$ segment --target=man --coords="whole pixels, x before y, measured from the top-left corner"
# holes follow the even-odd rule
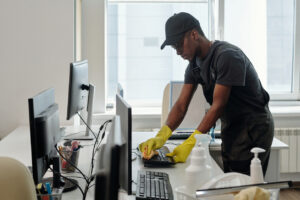
[[[273,119],[268,107],[269,95],[263,88],[256,72],[252,64],[245,54],[237,47],[224,41],[209,41],[204,34],[197,19],[187,13],[177,13],[168,19],[165,26],[166,39],[160,48],[162,49],[167,45],[171,45],[182,58],[188,60],[189,64],[185,72],[184,85],[177,101],[170,112],[166,122],[156,136],[140,144],[139,148],[144,154],[149,155],[152,150],[162,147],[172,133],[181,123],[185,115],[191,100],[198,84],[202,85],[204,95],[207,101],[211,106],[195,131],[189,138],[167,155],[173,158],[175,162],[185,162],[188,156],[195,144],[194,134],[207,133],[219,117],[221,121],[222,157],[223,158],[224,172],[238,172],[250,175],[250,163],[253,156],[249,151],[254,147],[261,147],[267,151],[259,155],[262,164],[264,175],[267,168],[274,131]]]

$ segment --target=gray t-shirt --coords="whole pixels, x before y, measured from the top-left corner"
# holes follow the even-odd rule
[[[193,61],[190,62],[185,72],[185,78],[184,82],[188,84],[201,84],[203,89],[204,94],[208,103],[212,104],[214,87],[216,83],[221,85],[232,86],[232,87],[228,102],[221,117],[222,120],[236,120],[243,115],[255,115],[258,113],[265,113],[265,107],[269,101],[269,96],[262,86],[257,74],[252,64],[245,54],[237,47],[224,41],[215,41],[212,45],[206,57],[202,60],[195,57]]]

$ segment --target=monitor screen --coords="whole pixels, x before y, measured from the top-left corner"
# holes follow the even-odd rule
[[[52,88],[47,90],[46,90],[33,97],[28,99],[29,111],[30,132],[31,138],[32,165],[33,177],[36,184],[40,183],[43,177],[52,162],[52,158],[57,157],[57,153],[55,148],[55,144],[60,140],[61,136],[60,130],[59,121],[58,105],[54,101],[54,89]]]
[[[120,175],[120,187],[125,190],[126,190],[129,195],[132,193],[132,164],[131,155],[132,143],[131,139],[132,135],[132,111],[130,106],[121,96],[117,94],[116,97],[116,114],[120,116],[121,124],[122,135],[125,140],[125,144],[121,149],[121,161],[120,166],[121,164],[120,170],[121,168]]]
[[[88,79],[88,62],[89,61],[85,60],[83,61],[70,63],[69,87],[68,96],[67,116],[67,120],[71,119],[77,112],[83,110],[86,106],[87,108],[88,94],[88,88],[89,84]]]
[[[112,122],[112,126],[111,130],[107,136],[107,142],[101,145],[100,150],[98,153],[97,158],[95,172],[95,200],[118,200],[119,181],[120,161],[120,149],[124,142],[122,139],[120,124],[120,116],[115,116]]]

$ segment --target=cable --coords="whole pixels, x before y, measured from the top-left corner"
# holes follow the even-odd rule
[[[55,148],[56,150],[63,159],[67,161],[66,162],[76,169],[77,170],[78,170],[85,180],[87,183],[88,181],[86,175],[78,168],[71,162],[63,156],[59,150],[57,149],[57,145],[56,143]]]
[[[90,131],[91,131],[95,138],[96,138],[96,136],[94,132],[93,131],[85,121],[82,117],[78,111],[77,113],[78,115],[82,121]]]
[[[71,179],[68,178],[68,177],[61,175],[62,174],[55,171],[50,167],[49,168],[54,174],[58,174],[60,177],[64,178],[72,183],[78,187],[82,194],[83,196],[84,194],[82,188],[75,182]]]
[[[107,124],[108,124],[113,120],[108,120],[104,122],[100,127],[97,135],[96,140],[93,147],[93,152],[92,157],[91,168],[90,175],[92,174],[94,166],[94,159],[96,151],[95,148],[98,142],[98,139],[102,129],[104,128],[102,127],[105,127],[100,141],[98,145],[100,145],[104,137]]]
[[[94,143],[92,155],[91,166],[89,176],[89,178],[86,184],[83,196],[83,200],[85,200],[88,190],[93,186],[90,186],[90,183],[94,180],[94,176],[92,175],[94,166],[94,163],[96,151],[97,150],[96,146],[98,147],[101,143],[105,135],[106,128],[109,123],[113,121],[111,120],[107,120],[100,126],[99,130],[95,139],[95,143]],[[101,131],[103,130],[103,134],[102,135],[98,145],[98,141]],[[104,131],[103,129],[104,128]]]
[[[104,128],[103,135],[102,133],[101,139],[96,149],[97,150],[98,150],[101,144],[101,143],[105,136],[106,130],[108,123],[107,123]],[[110,120],[110,122],[111,122],[111,121]]]
[[[85,179],[83,177],[77,176],[67,176],[65,177],[72,178],[76,178]]]

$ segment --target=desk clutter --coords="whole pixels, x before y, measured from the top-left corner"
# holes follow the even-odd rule
[[[14,133],[12,141],[21,140],[27,142],[24,146],[31,147],[32,174],[34,182],[32,191],[37,194],[37,199],[46,200],[75,199],[84,199],[119,200],[118,192],[122,190],[131,196],[135,195],[135,199],[196,199],[199,191],[211,194],[213,188],[217,188],[221,191],[219,187],[229,186],[231,182],[240,185],[244,185],[242,176],[234,174],[224,174],[218,166],[209,158],[209,146],[214,137],[214,130],[212,129],[209,135],[201,135],[201,146],[199,140],[190,157],[190,163],[184,164],[173,164],[169,166],[155,167],[150,170],[150,166],[143,166],[140,157],[133,162],[131,158],[133,147],[133,142],[141,142],[146,140],[147,133],[136,135],[132,131],[132,113],[130,105],[120,96],[116,95],[116,114],[112,120],[104,121],[96,133],[92,130],[88,123],[81,117],[80,112],[76,110],[72,115],[77,114],[90,131],[93,141],[88,144],[82,141],[72,140],[61,140],[63,134],[60,128],[58,106],[54,100],[54,89],[49,88],[28,100],[29,109],[30,135],[23,132],[28,133],[28,129],[21,131],[21,134]],[[80,83],[82,87],[68,87],[82,90],[88,90],[87,83]],[[250,181],[250,177],[246,177],[246,184]],[[80,133],[71,131],[69,135]],[[76,189],[80,191],[67,193]],[[165,157],[165,153],[162,152],[161,157]],[[131,175],[137,172],[137,177]],[[94,193],[88,193],[92,189]],[[62,192],[66,193],[62,198]],[[61,173],[61,170],[68,173]],[[109,131],[106,132],[107,125]],[[81,157],[79,162],[79,152]],[[47,173],[47,177],[43,176]]]
[[[58,146],[59,151],[61,156],[61,169],[65,172],[73,172],[75,171],[75,167],[77,167],[78,163],[79,154],[81,146],[80,147],[80,142],[76,140],[69,140],[65,142],[64,141],[63,145]]]
[[[37,195],[37,199],[40,200],[61,200],[62,196],[63,188],[51,188],[51,184],[48,182],[44,183],[39,183],[36,188]]]

